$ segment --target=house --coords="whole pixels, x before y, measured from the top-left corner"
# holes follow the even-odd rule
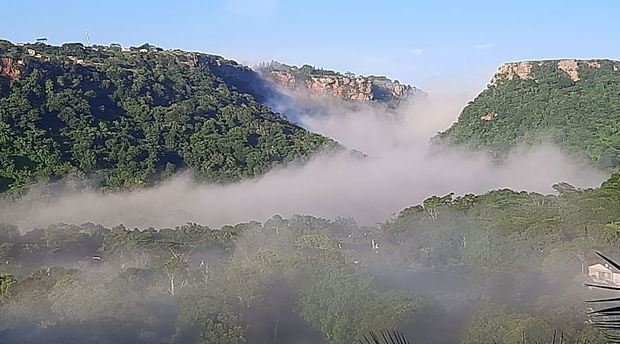
[[[617,285],[620,286],[620,272],[611,267],[609,264],[604,264],[599,263],[588,266],[588,276],[593,282],[597,283]]]

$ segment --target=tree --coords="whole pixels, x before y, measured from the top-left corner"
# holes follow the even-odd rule
[[[461,344],[478,343],[490,343],[513,344],[550,342],[552,338],[556,335],[556,331],[546,319],[526,314],[510,313],[497,309],[489,308],[478,313],[466,328]]]
[[[201,334],[199,342],[201,344],[242,344],[246,343],[243,328],[240,326],[238,316],[232,313],[219,313],[213,318],[207,319]]]
[[[180,287],[184,287],[187,283],[187,275],[189,267],[187,260],[180,254],[178,254],[171,250],[172,255],[164,264],[163,269],[169,283],[168,292],[169,290],[170,295],[175,296],[176,290]]]
[[[439,207],[446,205],[451,204],[454,193],[449,194],[442,197],[436,196],[430,197],[424,200],[423,205],[428,214],[433,220],[437,220],[438,216],[438,212],[437,211]]]

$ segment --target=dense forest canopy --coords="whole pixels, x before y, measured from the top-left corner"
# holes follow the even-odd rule
[[[586,156],[603,168],[615,168],[620,167],[620,101],[620,62],[609,60],[549,60],[505,64],[496,75],[493,82],[485,90],[466,106],[455,124],[437,137],[438,141],[453,144],[464,144],[476,149],[488,150],[500,156],[515,145],[522,143],[550,142],[568,151]]]
[[[402,210],[395,218],[375,227],[359,226],[351,219],[327,220],[304,215],[286,219],[276,216],[264,223],[252,222],[214,229],[194,224],[173,228],[132,230],[123,227],[107,228],[93,224],[75,225],[61,224],[25,231],[8,224],[0,225],[0,259],[3,263],[0,286],[0,342],[66,343],[87,341],[97,343],[285,343],[300,340],[338,344],[351,343],[370,330],[398,327],[415,342],[452,343],[513,343],[549,341],[555,329],[562,332],[566,343],[606,343],[600,331],[585,326],[584,300],[591,291],[581,287],[583,265],[595,261],[594,251],[602,251],[613,257],[620,257],[620,174],[614,174],[597,189],[578,190],[567,184],[556,184],[559,196],[499,190],[480,195],[430,197],[422,204]],[[417,275],[424,271],[432,271],[432,275]]]
[[[105,188],[124,188],[151,184],[179,170],[190,169],[205,180],[226,181],[263,174],[274,165],[301,159],[323,147],[336,145],[328,139],[308,132],[259,102],[247,91],[253,87],[249,69],[215,56],[177,51],[166,51],[149,45],[123,50],[118,45],[86,47],[78,43],[50,46],[42,43],[15,45],[7,41],[0,41],[0,192],[36,181],[48,181],[71,174],[97,181]]]

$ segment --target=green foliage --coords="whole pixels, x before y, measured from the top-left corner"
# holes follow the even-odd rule
[[[39,180],[53,180],[70,174],[99,181],[100,186],[111,188],[128,188],[151,184],[180,170],[191,169],[201,179],[227,181],[263,174],[274,165],[302,159],[324,146],[336,146],[332,141],[307,131],[276,114],[249,94],[240,91],[243,87],[240,76],[249,71],[232,62],[211,56],[177,51],[158,51],[149,47],[127,52],[104,47],[85,47],[78,45],[49,46],[41,44],[18,47],[4,41],[0,45],[0,57],[12,57],[12,63],[22,72],[15,78],[0,74],[0,191],[20,187]],[[29,56],[26,49],[33,49],[44,55],[39,58]],[[225,68],[231,69],[226,75],[220,71]]]
[[[108,290],[102,285],[91,283],[78,279],[73,276],[66,276],[58,282],[50,292],[48,298],[51,304],[50,310],[59,315],[61,319],[75,322],[90,321],[104,317],[116,316],[120,315],[120,311],[117,307],[118,303],[114,299],[110,289]]]
[[[424,262],[430,266],[445,267],[464,265],[477,271],[512,270],[519,267],[541,266],[543,262],[556,256],[556,260],[568,263],[567,256],[583,262],[585,253],[597,250],[620,253],[617,247],[619,237],[616,228],[620,213],[620,191],[619,174],[614,174],[597,189],[576,190],[572,187],[562,186],[559,197],[507,190],[492,191],[483,195],[467,195],[454,199],[449,195],[443,197],[433,196],[424,201],[424,207],[413,207],[403,210],[396,218],[385,225],[383,229],[389,232],[407,249],[412,260]],[[565,257],[557,256],[560,251]]]
[[[224,313],[220,313],[213,319],[208,319],[201,334],[199,344],[244,344],[245,340],[243,328],[239,324],[239,318],[234,314]]]
[[[620,104],[617,100],[620,89],[620,61],[599,60],[595,61],[577,61],[579,81],[572,81],[567,73],[557,67],[557,61],[531,62],[531,79],[523,79],[516,77],[509,79],[500,77],[496,85],[491,85],[463,110],[457,122],[450,128],[437,136],[437,141],[452,144],[463,144],[477,149],[481,148],[490,151],[498,156],[502,156],[511,148],[520,143],[534,144],[541,142],[551,142],[568,151],[587,156],[601,167],[612,168],[620,167],[620,139],[618,124],[620,120]]]
[[[0,305],[5,300],[9,299],[11,296],[11,287],[16,281],[14,276],[13,275],[5,274],[0,274]]]
[[[614,174],[598,188],[581,190],[566,184],[557,184],[558,196],[503,190],[492,191],[482,195],[466,195],[455,199],[452,195],[431,197],[424,201],[424,206],[416,206],[405,209],[394,219],[382,226],[390,240],[383,244],[383,249],[396,260],[403,259],[407,265],[421,264],[433,270],[467,274],[472,281],[473,288],[465,293],[476,300],[473,304],[481,309],[466,325],[462,343],[522,343],[524,333],[528,342],[550,342],[554,330],[563,331],[569,342],[584,342],[586,337],[593,343],[599,343],[601,334],[584,329],[585,316],[583,300],[587,298],[587,290],[579,287],[583,282],[582,267],[599,260],[593,253],[600,250],[614,257],[620,256],[620,233],[616,228],[620,218],[620,174]]]
[[[474,318],[473,318],[466,331],[461,341],[462,344],[486,343],[519,344],[531,342],[540,342],[544,337],[548,340],[544,342],[550,342],[554,335],[555,330],[545,318],[533,316],[528,314],[521,314],[507,313],[494,309],[481,310]]]
[[[350,343],[359,338],[370,329],[391,328],[411,314],[415,307],[415,301],[411,296],[393,293],[381,293],[372,287],[372,276],[361,273],[350,265],[344,264],[341,255],[326,249],[323,244],[314,245],[310,254],[312,265],[308,266],[296,267],[303,273],[302,278],[307,279],[301,293],[301,298],[298,302],[299,313],[303,318],[323,333],[328,343],[335,344]]]
[[[596,329],[587,329],[580,332],[576,339],[577,344],[578,343],[601,344],[609,343],[607,339],[601,331]]]
[[[361,271],[335,244],[334,235],[343,235],[358,227],[349,220],[330,221],[306,216],[297,216],[287,220],[275,216],[264,224],[254,222],[212,229],[194,224],[174,228],[129,230],[122,227],[108,228],[87,224],[81,226],[57,225],[20,234],[13,226],[1,226],[0,237],[7,237],[13,246],[8,259],[17,272],[18,282],[10,289],[14,295],[4,306],[0,318],[0,330],[5,329],[9,334],[25,322],[38,330],[32,333],[52,333],[64,327],[112,326],[115,330],[108,330],[112,343],[113,333],[124,333],[125,338],[148,338],[154,342],[189,343],[246,343],[246,328],[257,325],[244,316],[266,305],[290,314],[296,313],[330,343],[350,343],[370,328],[392,327],[412,313],[417,305],[411,294],[379,291],[372,285],[372,276]],[[290,299],[285,303],[281,294],[270,290],[279,282]],[[47,264],[70,264],[77,269],[45,268]],[[85,335],[97,337],[96,331]],[[270,326],[278,328],[277,320]]]

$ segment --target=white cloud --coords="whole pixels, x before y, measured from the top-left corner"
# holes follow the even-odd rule
[[[414,56],[419,56],[423,54],[423,50],[418,48],[414,48],[416,49],[411,49],[407,52],[410,52],[408,53]]]
[[[483,43],[485,44],[480,44],[474,45],[474,48],[479,49],[488,49],[493,47],[494,45],[494,43]]]

